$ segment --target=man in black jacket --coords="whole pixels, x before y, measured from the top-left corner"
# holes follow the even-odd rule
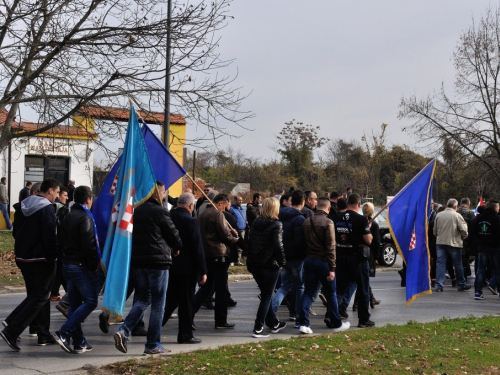
[[[127,342],[132,330],[142,317],[147,308],[151,305],[150,317],[144,354],[164,354],[171,351],[163,348],[160,342],[162,321],[169,275],[169,269],[172,263],[172,254],[177,255],[182,247],[182,243],[179,234],[166,209],[162,207],[162,201],[166,196],[165,185],[157,180],[157,188],[152,197],[134,210],[133,217],[134,225],[133,229],[131,265],[136,271],[136,282],[135,291],[138,297],[119,331],[114,334],[115,345],[117,349],[123,353],[127,353]]]
[[[18,337],[33,320],[35,322],[39,345],[46,345],[56,343],[49,332],[50,324],[50,290],[56,269],[57,247],[55,210],[52,204],[59,193],[60,185],[58,181],[50,178],[43,181],[37,196],[33,195],[14,205],[15,212],[13,234],[15,241],[15,248],[16,263],[22,273],[26,286],[27,296],[3,322],[5,329],[1,331],[0,335],[13,350],[17,351],[21,350],[16,341]]]
[[[179,326],[177,340],[179,344],[196,344],[201,342],[201,339],[193,336],[192,329],[192,322],[194,295],[196,284],[199,279],[199,286],[205,284],[207,271],[204,250],[197,220],[192,217],[195,201],[193,194],[186,192],[179,197],[177,203],[177,207],[170,212],[171,218],[179,232],[183,245],[181,253],[173,259],[169,277],[169,283],[167,291],[165,307],[165,313],[163,319],[163,326],[168,321],[174,311],[178,306]]]
[[[101,253],[96,239],[95,224],[93,217],[90,211],[92,204],[93,197],[91,189],[86,186],[80,186],[75,189],[74,196],[74,203],[71,210],[65,217],[61,224],[58,234],[59,246],[64,255],[63,275],[66,280],[69,298],[68,319],[60,329],[52,335],[65,352],[79,354],[92,350],[92,346],[87,343],[81,328],[81,324],[94,310],[97,306],[100,286],[98,269],[100,261]],[[74,348],[70,348],[70,339],[72,339]]]
[[[479,215],[474,222],[474,226],[471,231],[477,239],[478,243],[477,266],[477,270],[475,282],[475,299],[478,300],[484,299],[482,289],[486,271],[486,265],[489,263],[492,267],[497,283],[500,278],[500,228],[499,203],[495,201],[489,201],[483,214]]]

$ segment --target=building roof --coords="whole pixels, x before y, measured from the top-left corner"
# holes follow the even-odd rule
[[[82,106],[82,109],[77,113],[79,114],[91,117],[97,119],[110,120],[125,121],[129,121],[129,109],[109,107]],[[138,115],[147,123],[154,124],[164,124],[164,112],[137,111]],[[177,125],[186,125],[186,120],[181,114],[170,114],[170,123]]]
[[[35,135],[41,137],[71,138],[84,139],[97,139],[97,134],[92,131],[87,132],[87,131],[79,127],[62,125],[58,125],[42,133]],[[12,127],[12,131],[19,132],[23,131],[27,132],[36,130],[48,126],[45,124],[29,122],[13,122]],[[0,128],[2,127],[6,120],[8,113],[5,109],[0,112]]]

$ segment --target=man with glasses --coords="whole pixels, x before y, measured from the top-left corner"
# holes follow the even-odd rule
[[[201,212],[199,212],[199,210],[201,206],[206,200],[205,196],[208,196],[208,194],[212,189],[213,191],[213,187],[211,184],[207,183],[204,187],[203,189],[204,195],[201,196],[196,202],[195,211],[197,214],[197,216],[202,213]]]
[[[303,215],[307,218],[311,217],[314,215],[316,208],[317,199],[317,194],[313,191],[306,191],[304,192],[306,196],[305,204],[301,211]]]

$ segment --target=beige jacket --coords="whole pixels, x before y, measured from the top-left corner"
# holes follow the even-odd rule
[[[451,208],[446,208],[445,210],[437,214],[435,219],[433,232],[436,239],[436,245],[448,245],[453,247],[462,248],[463,246],[463,240],[468,237],[467,224],[461,215]]]

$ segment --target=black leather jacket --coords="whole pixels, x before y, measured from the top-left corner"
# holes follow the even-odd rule
[[[284,252],[282,237],[283,232],[282,223],[279,221],[274,219],[259,217],[254,222],[250,230],[251,230],[250,242],[248,253],[248,262],[253,270],[262,267],[262,268],[277,269],[284,266],[286,262]]]
[[[134,211],[134,223],[132,241],[132,254],[131,265],[136,268],[161,269],[168,269],[172,263],[171,248],[176,251],[182,249],[182,243],[177,230],[167,210],[160,205],[154,198],[150,199],[138,207]]]
[[[99,264],[95,239],[94,225],[91,218],[79,204],[74,204],[69,212],[62,221],[58,230],[58,244],[64,255],[64,264],[74,264],[87,267],[92,271],[96,271]]]

